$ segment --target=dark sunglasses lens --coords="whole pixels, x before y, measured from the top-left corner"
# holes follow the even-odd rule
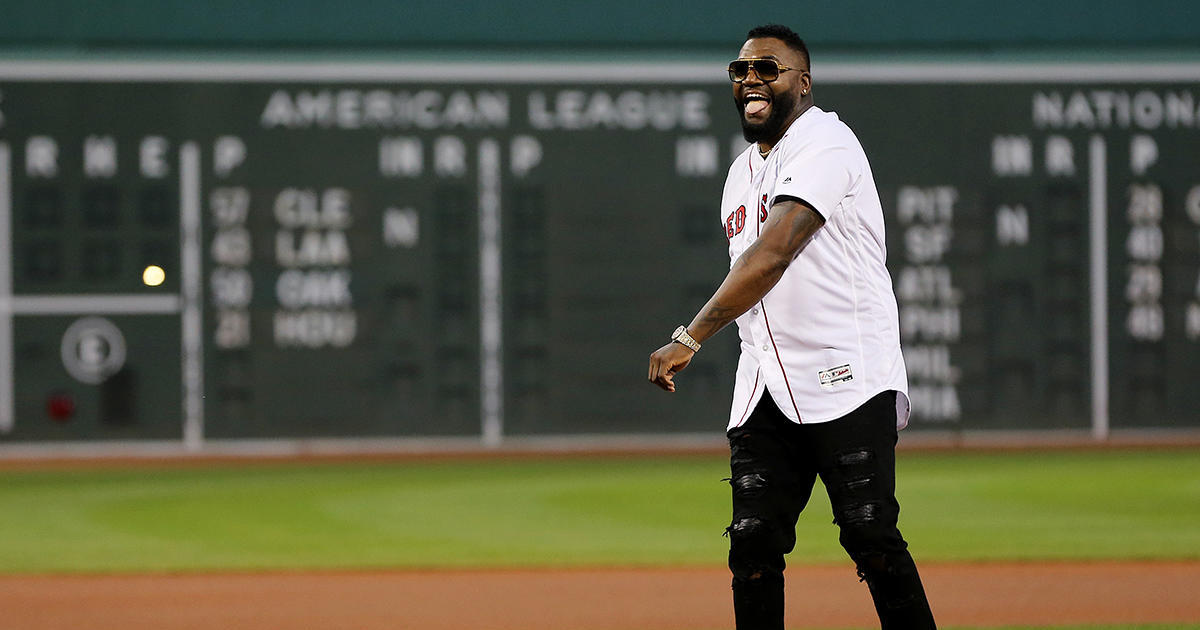
[[[779,67],[776,61],[770,60],[759,60],[754,62],[754,68],[760,79],[765,82],[770,82],[776,80],[779,76]]]
[[[747,76],[749,71],[750,63],[749,61],[732,61],[728,67],[729,75],[731,80],[737,82],[742,82]]]
[[[759,59],[754,61],[742,60],[736,60],[730,63],[728,67],[730,79],[735,82],[739,82],[745,81],[752,67],[762,82],[770,82],[778,79],[780,71],[779,65],[776,61],[768,59]]]

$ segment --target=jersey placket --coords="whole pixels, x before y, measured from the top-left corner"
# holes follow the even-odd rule
[[[758,364],[766,392],[778,401],[779,406],[794,407],[786,380],[781,367],[781,359],[778,355],[778,350],[771,337],[764,308],[764,299],[749,310],[752,343],[751,352]],[[770,154],[766,160],[758,161],[752,171],[747,208],[754,208],[755,232],[746,231],[744,236],[747,247],[761,235],[762,224],[759,220],[759,207],[765,193],[769,200],[773,188],[769,175],[774,170]]]

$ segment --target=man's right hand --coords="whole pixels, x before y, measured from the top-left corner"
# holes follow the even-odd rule
[[[653,352],[650,356],[648,380],[652,383],[669,392],[675,392],[675,385],[673,381],[673,376],[687,367],[695,353],[691,349],[673,341]]]

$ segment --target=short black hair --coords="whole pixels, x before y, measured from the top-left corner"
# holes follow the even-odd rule
[[[752,28],[747,34],[746,39],[767,38],[775,38],[784,42],[791,48],[800,54],[806,66],[811,67],[809,51],[803,39],[795,32],[787,26],[776,24],[768,24]]]

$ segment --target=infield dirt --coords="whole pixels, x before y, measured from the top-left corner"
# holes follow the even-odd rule
[[[0,627],[25,630],[88,628],[94,630],[170,630],[322,628],[456,630],[704,630],[733,627],[727,572],[721,568],[704,569],[444,570],[431,571],[69,576],[0,576]],[[1199,623],[1200,615],[1200,563],[1093,563],[929,565],[921,569],[940,626],[968,627],[1140,623]],[[848,566],[794,567],[788,571],[789,628],[868,628],[876,624],[868,593]]]

